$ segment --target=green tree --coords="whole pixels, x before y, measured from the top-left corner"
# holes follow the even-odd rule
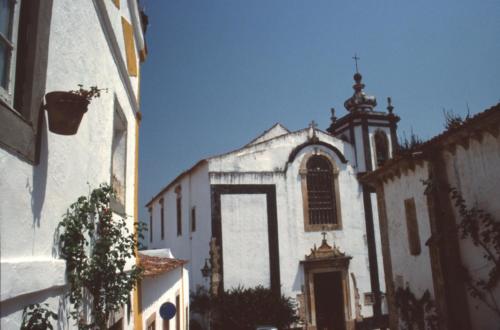
[[[105,329],[109,316],[127,302],[131,291],[141,277],[143,271],[134,264],[130,270],[125,270],[126,262],[135,256],[137,241],[135,234],[130,232],[127,227],[126,218],[114,217],[109,203],[116,197],[111,186],[103,184],[98,188],[93,190],[89,197],[82,196],[74,203],[70,207],[60,224],[59,231],[59,244],[61,255],[67,261],[67,278],[70,286],[69,299],[73,307],[71,315],[78,325],[79,329]]]

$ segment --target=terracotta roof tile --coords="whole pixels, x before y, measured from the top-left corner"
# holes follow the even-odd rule
[[[149,256],[144,254],[139,253],[139,262],[140,266],[144,268],[144,276],[148,277],[149,276],[153,276],[157,275],[174,270],[175,269],[182,266],[188,262],[185,260],[178,259],[153,256]]]

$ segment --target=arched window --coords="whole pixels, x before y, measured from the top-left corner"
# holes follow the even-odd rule
[[[380,131],[377,131],[374,136],[375,144],[376,166],[379,167],[383,165],[389,158],[388,141],[387,136],[384,132]]]
[[[327,157],[320,155],[313,155],[307,159],[302,173],[304,202],[305,229],[308,231],[320,230],[337,229],[340,224],[340,216],[338,198],[338,185],[336,172],[331,161]]]

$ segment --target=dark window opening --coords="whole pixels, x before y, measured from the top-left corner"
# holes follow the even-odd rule
[[[34,34],[33,27],[38,11],[34,11],[30,3],[24,0],[21,4],[19,20],[19,25],[17,47],[15,80],[14,93],[14,109],[15,109],[26,117],[29,117],[29,110],[26,106],[27,101],[26,98],[29,97],[28,92],[30,88],[29,83],[30,85],[28,74],[33,71],[34,56],[34,52],[29,50],[31,49],[33,44],[33,38],[32,34]]]
[[[132,306],[130,294],[127,299],[127,324],[129,324],[131,319],[131,316]]]
[[[108,330],[123,330],[123,318],[120,319],[110,327],[109,326]]]
[[[342,141],[350,143],[350,141],[346,134],[344,134],[340,136],[340,138]]]
[[[164,201],[163,197],[160,201],[161,209],[161,213],[160,217],[161,223],[161,240],[164,240],[164,231],[165,233],[164,225],[165,227],[164,220]]]
[[[181,312],[180,300],[180,296],[178,294],[176,297],[176,307],[177,313],[175,316],[176,330],[180,330]]]
[[[386,134],[380,131],[377,131],[374,136],[375,141],[376,163],[377,167],[379,167],[383,165],[389,158],[388,144],[388,140]]]
[[[154,241],[153,240],[153,213],[152,215],[153,210],[152,207],[149,207],[149,230],[150,242]]]
[[[12,151],[26,161],[33,164],[38,164],[40,158],[41,134],[41,124],[44,113],[41,109],[42,98],[46,92],[45,88],[47,72],[48,43],[50,32],[50,20],[52,13],[52,1],[6,0],[0,0],[0,148]]]
[[[179,185],[176,189],[177,198],[176,199],[176,208],[177,228],[177,236],[181,236],[182,234],[182,203],[181,188]]]
[[[196,207],[193,207],[191,211],[191,231],[194,232],[196,231]]]
[[[309,223],[312,224],[337,224],[334,188],[334,177],[331,163],[324,156],[312,156],[307,163],[307,193],[308,201]]]
[[[1,99],[11,106],[25,118],[30,119],[29,104],[33,82],[33,76],[35,60],[35,53],[33,45],[36,45],[36,32],[37,16],[39,12],[39,6],[38,1],[34,4],[30,1],[24,1],[0,0],[0,85],[1,89],[0,93]]]

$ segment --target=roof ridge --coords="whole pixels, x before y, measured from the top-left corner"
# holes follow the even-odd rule
[[[248,146],[253,144],[255,141],[264,136],[276,127],[278,127],[278,126],[282,128],[288,133],[292,132],[289,129],[279,122],[277,122],[269,128],[264,131],[252,140],[243,146]]]

